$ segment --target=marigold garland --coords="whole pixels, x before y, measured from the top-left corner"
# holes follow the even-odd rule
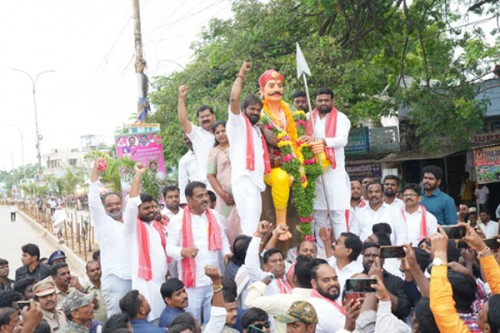
[[[285,132],[275,124],[278,123],[264,99],[262,116],[260,121],[277,136],[278,143],[283,161],[282,168],[294,178],[291,189],[293,191],[292,200],[299,216],[300,223],[299,228],[303,236],[312,235],[313,232],[311,226],[315,195],[315,180],[323,171],[321,165],[317,163],[317,160],[310,147],[307,143],[298,140],[299,137],[305,134],[307,119],[303,111],[297,111],[292,113],[287,103],[280,101],[280,109],[284,112],[287,124]]]

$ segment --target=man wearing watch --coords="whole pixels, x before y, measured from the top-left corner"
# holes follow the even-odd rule
[[[249,288],[247,297],[245,301],[245,306],[249,308],[256,307],[265,311],[271,316],[275,316],[284,315],[286,310],[296,301],[307,301],[311,295],[312,291],[311,278],[311,274],[316,262],[314,258],[301,255],[297,257],[293,278],[294,287],[290,294],[281,294],[270,296],[265,296],[268,285],[274,280],[276,272],[279,274],[279,267],[272,268],[268,275],[261,280],[251,285]],[[275,321],[275,333],[286,333],[286,322]]]
[[[285,293],[289,293],[291,289],[286,282],[285,275],[285,265],[283,253],[277,248],[272,248],[266,251],[263,256],[263,268],[261,268],[259,254],[262,236],[272,229],[272,224],[267,221],[260,221],[248,247],[244,265],[240,270],[244,268],[248,276],[248,285],[266,279],[269,283],[264,295],[270,296]],[[242,288],[243,292],[241,298],[244,304],[248,293],[248,288]],[[269,273],[273,273],[274,279],[272,279]],[[238,275],[236,279],[238,281]]]
[[[453,298],[453,293],[451,285],[448,279],[448,260],[447,256],[448,238],[443,230],[439,228],[437,233],[430,236],[434,258],[430,284],[430,306],[437,326],[441,332],[469,332],[471,331],[467,325],[461,318],[458,313]],[[500,269],[490,249],[478,235],[472,227],[464,223],[459,223],[458,226],[462,226],[466,228],[466,235],[463,239],[469,246],[473,250],[477,251],[480,262],[493,295],[483,306],[479,312],[478,317],[479,328],[484,332],[497,332],[500,328],[500,319],[496,310],[500,305]]]

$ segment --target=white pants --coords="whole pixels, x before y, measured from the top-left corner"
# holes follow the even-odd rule
[[[197,319],[200,324],[207,324],[210,318],[211,308],[211,304],[213,292],[212,284],[207,286],[205,286],[190,288],[185,288],[188,296],[189,304],[185,310],[193,315]]]
[[[106,303],[108,317],[111,317],[112,315],[121,313],[121,309],[119,307],[119,301],[125,294],[131,290],[131,280],[123,279],[113,274],[111,274],[102,278],[102,291],[104,299]]]
[[[249,236],[252,236],[256,229],[260,219],[262,208],[262,203],[261,192],[257,186],[251,181],[249,177],[242,177],[238,179],[237,184],[232,184],[232,191],[238,213],[240,217],[242,233]]]
[[[339,239],[340,234],[347,231],[346,226],[346,221],[345,210],[331,210],[331,220],[333,220],[333,225],[331,224],[327,215],[327,210],[316,210],[313,212],[314,228],[314,232],[316,239],[317,244],[320,249],[324,250],[325,246],[323,242],[319,236],[319,231],[321,227],[325,227],[333,229],[335,239]]]

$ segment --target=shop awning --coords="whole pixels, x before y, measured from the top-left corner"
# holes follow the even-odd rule
[[[418,150],[414,150],[401,153],[392,153],[383,158],[376,161],[380,163],[389,162],[397,162],[413,160],[421,160],[440,159],[449,156],[459,151],[453,150],[436,153],[424,153]]]

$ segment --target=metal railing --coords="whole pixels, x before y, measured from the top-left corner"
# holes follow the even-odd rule
[[[82,258],[86,263],[92,256],[92,252],[98,249],[100,247],[95,242],[94,228],[91,222],[89,211],[79,211],[73,208],[67,208],[66,212],[68,216],[68,220],[64,224],[62,231],[63,240],[65,245],[71,248],[73,252]],[[45,229],[56,237],[58,237],[54,231],[51,209],[46,207],[40,207],[35,204],[19,203],[18,208],[39,224]]]

